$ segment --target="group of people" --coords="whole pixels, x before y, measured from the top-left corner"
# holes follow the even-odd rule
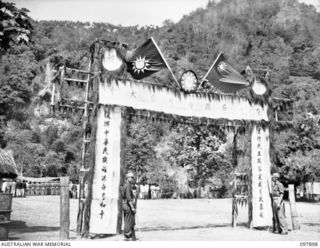
[[[139,199],[159,199],[160,197],[160,188],[158,184],[143,184],[139,186],[141,187],[140,188]]]
[[[59,183],[47,182],[34,182],[29,184],[29,187],[27,187],[27,195],[33,196],[34,195],[59,195],[60,193],[60,185]]]
[[[6,180],[4,179],[2,183],[1,190],[2,193],[10,193],[14,196],[12,197],[25,197],[28,186],[28,182],[24,180],[12,180],[10,179]]]
[[[135,177],[134,173],[129,171],[126,175],[126,179],[125,183],[122,188],[123,211],[124,217],[124,236],[126,241],[133,240],[131,241],[136,241],[135,228],[135,218],[138,194],[137,188],[135,182]],[[273,226],[272,230],[274,233],[278,233],[282,235],[287,235],[288,231],[285,213],[283,197],[284,195],[284,188],[283,184],[279,180],[280,176],[277,172],[272,175],[272,190],[271,195],[272,199],[273,221]]]
[[[9,179],[3,179],[2,183],[0,186],[0,193],[10,193],[15,197],[26,197],[26,195],[59,195],[60,193],[60,185],[57,183],[43,183],[29,182],[25,180],[21,180],[19,179],[15,180]],[[78,199],[79,197],[79,191],[80,185],[75,183],[70,182],[69,187],[69,195],[71,199]]]
[[[80,186],[81,185],[71,182],[69,184],[69,197],[72,199],[77,199],[79,198]]]
[[[2,184],[0,184],[0,192],[5,193],[10,193],[15,197],[22,197],[38,195],[59,195],[60,193],[60,185],[59,183],[43,182],[33,182],[25,180],[19,180],[3,179]]]

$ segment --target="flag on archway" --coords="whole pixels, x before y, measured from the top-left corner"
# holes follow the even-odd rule
[[[223,52],[220,52],[214,63],[212,65],[207,73],[204,78],[205,79],[206,79],[214,86],[218,89],[225,93],[232,93],[249,86],[249,82],[237,71],[229,64],[222,53]]]
[[[139,80],[159,71],[162,69],[167,68],[169,69],[166,62],[161,53],[158,47],[154,41],[153,38],[149,38],[148,40],[136,49],[133,52],[127,60],[127,71],[131,74],[133,78]]]

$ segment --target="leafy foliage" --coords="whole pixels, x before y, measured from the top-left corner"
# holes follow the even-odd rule
[[[33,28],[31,24],[31,20],[27,14],[29,11],[24,8],[20,9],[16,7],[14,3],[3,2],[2,0],[0,2],[0,17],[1,15],[0,24],[0,45],[1,51],[5,51],[10,47],[10,43],[13,42],[22,41],[26,43],[30,41],[31,32]]]
[[[39,72],[38,69],[38,63],[35,59],[34,55],[30,48],[24,45],[19,46],[14,46],[10,51],[10,53],[2,57],[2,61],[0,71],[1,71],[0,75],[0,113],[8,115],[10,119],[15,112],[22,107],[31,102],[32,92],[32,86],[33,80]]]
[[[171,148],[167,152],[166,157],[170,164],[187,168],[190,175],[189,184],[198,187],[202,187],[211,181],[209,180],[215,177],[222,180],[223,184],[229,182],[231,173],[233,171],[232,162],[230,160],[231,156],[226,156],[219,150],[226,141],[226,137],[225,133],[215,127],[209,126],[194,126],[178,125],[174,132],[176,132],[172,137],[170,144]],[[213,185],[218,186],[217,183],[213,182]]]
[[[25,175],[62,175],[67,172],[75,180],[79,172],[82,128],[70,122],[44,117],[40,118],[33,115],[38,92],[46,86],[44,82],[45,65],[49,60],[59,65],[64,64],[86,70],[89,59],[89,46],[96,38],[123,42],[129,44],[129,50],[133,49],[150,37],[154,37],[177,78],[187,69],[193,69],[201,79],[213,62],[220,49],[236,69],[242,71],[247,64],[256,69],[265,69],[270,70],[273,96],[289,98],[294,101],[294,128],[275,135],[274,145],[275,151],[275,169],[281,171],[285,174],[303,180],[319,180],[319,160],[318,155],[320,140],[318,115],[320,107],[319,93],[320,51],[320,15],[312,6],[300,3],[296,0],[225,0],[218,3],[210,0],[206,8],[197,10],[185,16],[177,24],[167,19],[162,27],[146,26],[142,27],[134,26],[126,27],[113,25],[108,23],[89,23],[62,21],[31,21],[27,18],[25,9],[18,10],[14,5],[1,2],[1,17],[0,30],[1,50],[7,52],[2,55],[0,67],[0,114],[5,115],[9,125],[0,131],[0,144],[13,150],[18,165]],[[232,147],[226,134],[216,128],[197,127],[180,125],[170,127],[165,125],[148,123],[140,120],[129,125],[127,138],[126,153],[127,168],[139,172],[141,180],[162,183],[162,187],[171,192],[183,183],[193,188],[206,184],[227,184],[229,176],[234,169],[246,171],[250,163],[249,154],[249,138],[244,136],[239,139],[238,145],[239,164],[237,168],[232,167]],[[173,81],[168,70],[163,70],[147,79],[153,81],[171,85]],[[23,34],[30,35],[31,23],[33,27],[31,43],[19,45],[10,42]],[[9,17],[4,11],[7,7],[14,15]]]
[[[134,122],[128,126],[128,130],[125,151],[126,157],[125,159],[127,167],[126,170],[131,170],[137,173],[139,177],[143,180],[148,172],[152,171],[153,165],[156,159],[156,154],[155,147],[158,141],[163,130],[159,125],[151,125],[147,122],[142,121],[140,122]]]

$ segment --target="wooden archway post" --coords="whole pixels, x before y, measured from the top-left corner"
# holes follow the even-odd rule
[[[60,238],[61,240],[65,240],[69,239],[69,235],[70,217],[70,208],[69,189],[69,177],[60,177]]]
[[[91,208],[92,196],[92,188],[94,172],[96,164],[95,154],[96,146],[96,141],[98,113],[99,93],[99,85],[100,81],[98,77],[94,77],[91,83],[92,87],[92,97],[93,107],[89,122],[90,122],[91,129],[89,147],[88,146],[90,156],[88,162],[88,168],[86,181],[87,185],[87,192],[85,200],[80,210],[79,214],[78,225],[81,224],[79,228],[81,231],[81,236],[88,237],[90,229]],[[90,66],[90,71],[98,71],[99,67],[98,63],[99,53],[97,52],[99,48],[98,44],[94,44],[94,51],[92,55],[92,60]]]
[[[252,215],[253,211],[252,198],[252,160],[250,163],[250,169],[248,172],[248,226],[251,230],[252,226],[252,220],[253,216]],[[252,159],[252,126],[250,126],[248,132],[250,135],[251,133],[251,137],[249,145],[250,153]]]
[[[78,223],[77,230],[85,237],[91,237],[97,234],[116,234],[121,232],[122,218],[122,209],[121,186],[123,179],[124,155],[124,145],[126,130],[125,114],[123,113],[126,108],[112,104],[104,104],[100,102],[101,86],[108,85],[117,76],[121,76],[125,70],[125,63],[116,72],[107,70],[115,59],[120,58],[111,53],[109,49],[121,49],[121,58],[125,57],[126,51],[126,46],[121,43],[96,40],[90,48],[92,54],[90,72],[92,76],[91,85],[90,89],[93,106],[90,119],[91,135],[88,150],[89,154],[88,165],[85,169],[86,177],[87,191],[86,198],[83,204],[79,200]]]
[[[125,174],[126,165],[125,156],[125,151],[127,135],[127,129],[128,121],[127,123],[128,116],[128,112],[127,108],[121,108],[121,119],[122,117],[120,128],[121,137],[120,138],[120,184],[118,188],[119,193],[118,204],[118,211],[117,230],[117,234],[121,234],[122,232],[122,218],[123,214],[122,203],[123,203],[122,196],[122,187],[120,187],[124,184]]]
[[[294,184],[290,184],[288,185],[289,191],[289,196],[290,210],[291,214],[292,226],[293,230],[299,230],[300,228],[300,226],[298,220],[298,215],[296,207],[295,197]]]

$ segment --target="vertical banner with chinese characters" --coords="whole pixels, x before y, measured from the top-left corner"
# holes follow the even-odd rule
[[[97,125],[96,148],[95,161],[96,159],[93,182],[92,195],[90,222],[90,233],[113,234],[117,234],[117,221],[119,208],[118,204],[120,180],[120,143],[121,137],[120,133],[121,123],[121,107],[115,107],[101,106],[98,112]]]
[[[252,227],[266,227],[272,225],[272,212],[270,196],[269,197],[268,183],[270,184],[271,180],[270,171],[270,157],[269,150],[270,146],[269,133],[269,129],[267,128],[263,129],[261,126],[254,125],[253,127],[251,141],[252,150],[251,151],[252,181]]]

